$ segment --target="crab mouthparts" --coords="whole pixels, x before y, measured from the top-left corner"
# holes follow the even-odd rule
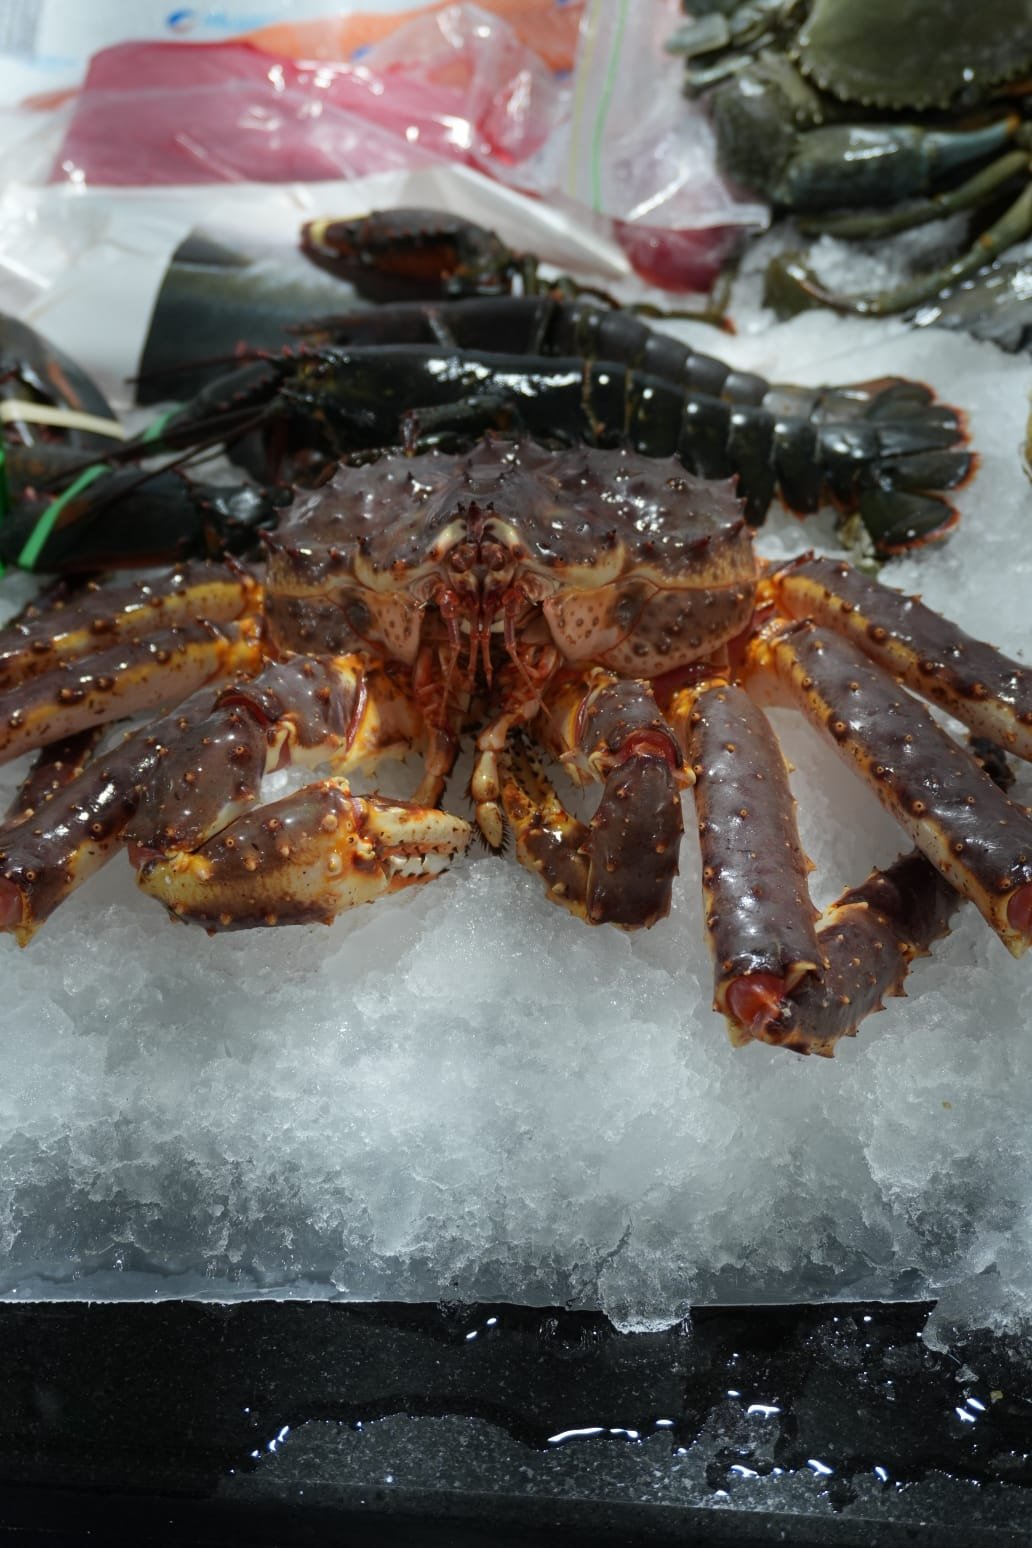
[[[529,600],[523,587],[518,584],[496,584],[485,590],[467,585],[445,585],[439,589],[434,599],[447,628],[452,665],[470,683],[480,674],[489,686],[492,682],[495,664],[492,658],[492,639],[501,637],[507,656],[519,666],[520,660],[517,620],[524,614]]]
[[[480,672],[488,685],[492,683],[493,669],[491,650],[491,635],[507,634],[507,618],[498,605],[498,597],[478,601],[467,596],[458,603],[461,610],[456,620],[457,633],[451,641],[457,665],[464,645],[466,649],[465,665],[459,668],[465,678],[473,680]],[[510,654],[515,656],[515,638],[510,647]]]

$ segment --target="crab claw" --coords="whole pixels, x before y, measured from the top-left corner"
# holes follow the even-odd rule
[[[137,877],[143,890],[163,902],[174,916],[203,924],[210,932],[261,925],[331,922],[341,911],[435,877],[467,846],[473,833],[469,823],[440,810],[374,797],[357,797],[343,779],[326,779],[272,804],[244,815],[196,851],[146,858]]]

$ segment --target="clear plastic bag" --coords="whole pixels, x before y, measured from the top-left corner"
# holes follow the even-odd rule
[[[681,14],[680,0],[652,0],[647,7],[629,0],[588,0],[581,30],[562,189],[576,203],[612,220],[614,234],[640,274],[658,286],[687,290],[707,288],[724,259],[749,231],[766,225],[769,212],[764,204],[739,199],[717,171],[714,135],[702,107],[685,99],[681,91],[681,62],[666,53],[663,45]]]
[[[485,4],[435,4],[406,15],[344,12],[339,18],[284,23],[249,36],[215,43],[125,42],[93,56],[83,88],[64,104],[48,98],[45,111],[20,115],[42,125],[40,134],[26,134],[23,122],[0,136],[17,149],[0,156],[0,182],[51,182],[82,195],[106,188],[153,190],[239,184],[314,185],[460,165],[543,202],[585,233],[614,238],[644,278],[671,290],[705,291],[731,248],[766,218],[764,206],[739,201],[716,171],[713,135],[704,114],[681,95],[679,65],[662,48],[677,15],[677,0],[655,0],[646,8],[619,0],[485,0]],[[578,20],[578,45],[572,74],[553,66],[568,63]]]
[[[267,51],[296,59],[317,60],[357,59],[418,17],[452,9],[451,0],[435,0],[429,4],[409,9],[396,8],[387,0],[385,10],[349,10],[342,0],[336,15],[297,21],[285,20],[247,34],[251,41]],[[524,46],[529,47],[555,73],[569,73],[573,69],[585,0],[480,0],[480,10],[501,19]]]
[[[247,39],[185,46],[162,42],[126,42],[94,55],[50,177],[89,187],[184,185],[214,182],[287,182],[360,177],[451,160],[482,167],[518,165],[539,149],[565,115],[565,91],[541,58],[504,21],[475,5],[456,4],[410,21],[357,60],[309,61],[270,54]]]

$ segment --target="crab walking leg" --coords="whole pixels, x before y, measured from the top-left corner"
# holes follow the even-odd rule
[[[501,759],[501,798],[505,815],[515,837],[517,858],[523,866],[540,874],[551,898],[582,919],[587,918],[588,862],[586,850],[590,829],[566,810],[546,776],[534,751],[520,736],[510,741]]]
[[[70,660],[81,658],[126,638],[138,638],[158,630],[205,620],[216,625],[256,613],[260,604],[260,586],[243,568],[199,562],[175,568],[155,579],[112,586],[90,585],[60,604],[44,609],[28,609],[0,632],[0,690],[6,689]]]
[[[742,689],[721,681],[679,690],[670,709],[670,720],[681,733],[695,778],[693,789],[702,854],[704,906],[715,969],[714,1008],[726,1017],[731,1041],[737,1046],[756,1039],[779,1043],[787,996],[802,981],[820,972],[826,961],[815,931],[817,912],[810,899],[806,879],[810,867],[801,846],[783,757],[767,718]]]
[[[840,756],[870,783],[884,806],[893,814],[940,873],[973,902],[1014,955],[1021,955],[1032,941],[1032,822],[1024,809],[1010,802],[981,768],[936,724],[928,710],[847,640],[806,623],[776,621],[761,630],[747,648],[747,665],[773,673],[789,690],[809,719],[828,737]]]
[[[819,945],[827,960],[826,971],[799,984],[788,997],[782,1011],[778,1043],[799,1053],[832,1056],[838,1038],[854,1035],[863,1018],[883,1008],[883,997],[904,995],[903,982],[914,958],[927,954],[932,944],[949,932],[952,917],[965,900],[919,851],[910,851],[884,870],[877,869],[858,887],[849,889],[827,910],[818,930]]]
[[[409,748],[420,727],[418,712],[380,671],[349,657],[327,662],[300,657],[240,684],[201,690],[178,709],[137,732],[118,747],[94,760],[78,779],[50,799],[38,813],[0,831],[0,930],[11,931],[23,946],[63,900],[128,841],[144,861],[168,849],[194,847],[256,801],[263,771],[289,761],[350,760],[351,768]]]
[[[866,1016],[883,1009],[884,996],[905,996],[903,984],[913,960],[929,953],[933,943],[949,933],[953,917],[965,900],[917,849],[900,856],[884,870],[876,868],[860,886],[848,889],[822,916],[817,935],[828,961],[826,971],[801,983],[790,995],[783,1020],[781,1045],[800,1053],[833,1057],[835,1043],[843,1036],[853,1036]],[[974,738],[970,750],[998,787],[1006,791],[1013,782],[1013,774],[1001,750],[994,744]]]
[[[843,561],[804,555],[767,577],[780,609],[796,618],[808,617],[851,639],[861,650],[924,697],[938,703],[966,725],[1024,759],[1032,760],[1032,670],[976,639],[922,603],[861,574]]]
[[[231,684],[219,691],[210,714],[158,764],[142,787],[137,808],[124,833],[137,861],[173,851],[191,851],[217,833],[257,799],[263,775],[293,763],[307,768],[327,764],[338,771],[374,768],[383,757],[406,755],[423,734],[422,716],[410,697],[379,663],[355,656],[325,657],[297,656],[285,663],[270,665],[255,678]]]
[[[30,770],[18,790],[0,826],[30,818],[50,799],[80,776],[92,757],[104,733],[104,727],[93,726],[48,744],[39,751]]]
[[[257,626],[249,620],[218,625],[204,621],[161,630],[142,638],[130,639],[78,662],[65,663],[42,677],[29,679],[4,695],[0,718],[0,763],[86,728],[179,701],[207,682],[255,670],[262,659]]]
[[[0,829],[0,931],[12,932],[23,947],[59,904],[112,857],[120,843],[125,825],[136,808],[142,783],[169,753],[171,747],[210,713],[217,691],[209,687],[198,692],[176,710],[139,731],[91,762],[77,779],[53,795],[40,810]]]
[[[886,316],[920,306],[977,273],[1010,247],[1026,239],[1032,231],[1032,183],[1028,183],[1009,207],[979,235],[973,244],[957,258],[934,269],[925,271],[894,289],[866,294],[845,294],[829,291],[797,256],[787,255],[781,262],[784,291],[797,290],[823,304],[841,311],[870,316]]]
[[[437,877],[468,846],[473,830],[466,821],[435,808],[354,796],[343,779],[326,779],[237,820],[197,851],[148,860],[137,878],[143,891],[164,903],[177,918],[202,923],[209,931],[288,924],[331,923],[338,912]]]
[[[551,791],[540,806],[520,794],[512,766],[503,785],[503,801],[524,863],[543,871],[556,860],[541,865],[558,845],[576,848],[585,868],[572,867],[564,895],[551,886],[552,894],[591,923],[611,922],[627,929],[648,927],[667,914],[683,828],[681,790],[692,782],[673,731],[658,710],[649,684],[596,671],[558,686],[549,693],[535,729],[578,785],[600,780],[604,786],[596,812],[587,826],[572,821]]]

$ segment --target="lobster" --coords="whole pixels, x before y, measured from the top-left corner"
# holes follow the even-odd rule
[[[878,554],[886,555],[945,536],[958,518],[945,493],[963,483],[973,466],[962,415],[918,382],[888,378],[836,388],[805,389],[771,383],[655,333],[638,319],[577,302],[515,297],[438,306],[394,307],[318,324],[316,340],[246,359],[97,464],[61,469],[46,492],[32,485],[33,498],[0,532],[0,560],[46,571],[82,570],[247,546],[278,511],[277,484],[310,482],[340,457],[365,458],[391,447],[457,449],[489,430],[531,434],[552,444],[629,445],[648,456],[678,455],[688,471],[709,479],[737,475],[749,523],[758,527],[777,492],[793,510],[806,515],[829,497],[843,512],[858,512]],[[159,454],[188,455],[222,444],[262,484],[221,493],[188,483],[179,469],[156,475],[167,483],[153,486],[136,470],[127,481],[118,464]],[[172,517],[163,541],[147,504],[149,488],[161,489]],[[120,519],[117,545],[103,538],[120,498],[133,500],[133,516]],[[487,335],[506,348],[502,353],[454,344]],[[337,344],[323,338],[376,338],[375,343]]]

